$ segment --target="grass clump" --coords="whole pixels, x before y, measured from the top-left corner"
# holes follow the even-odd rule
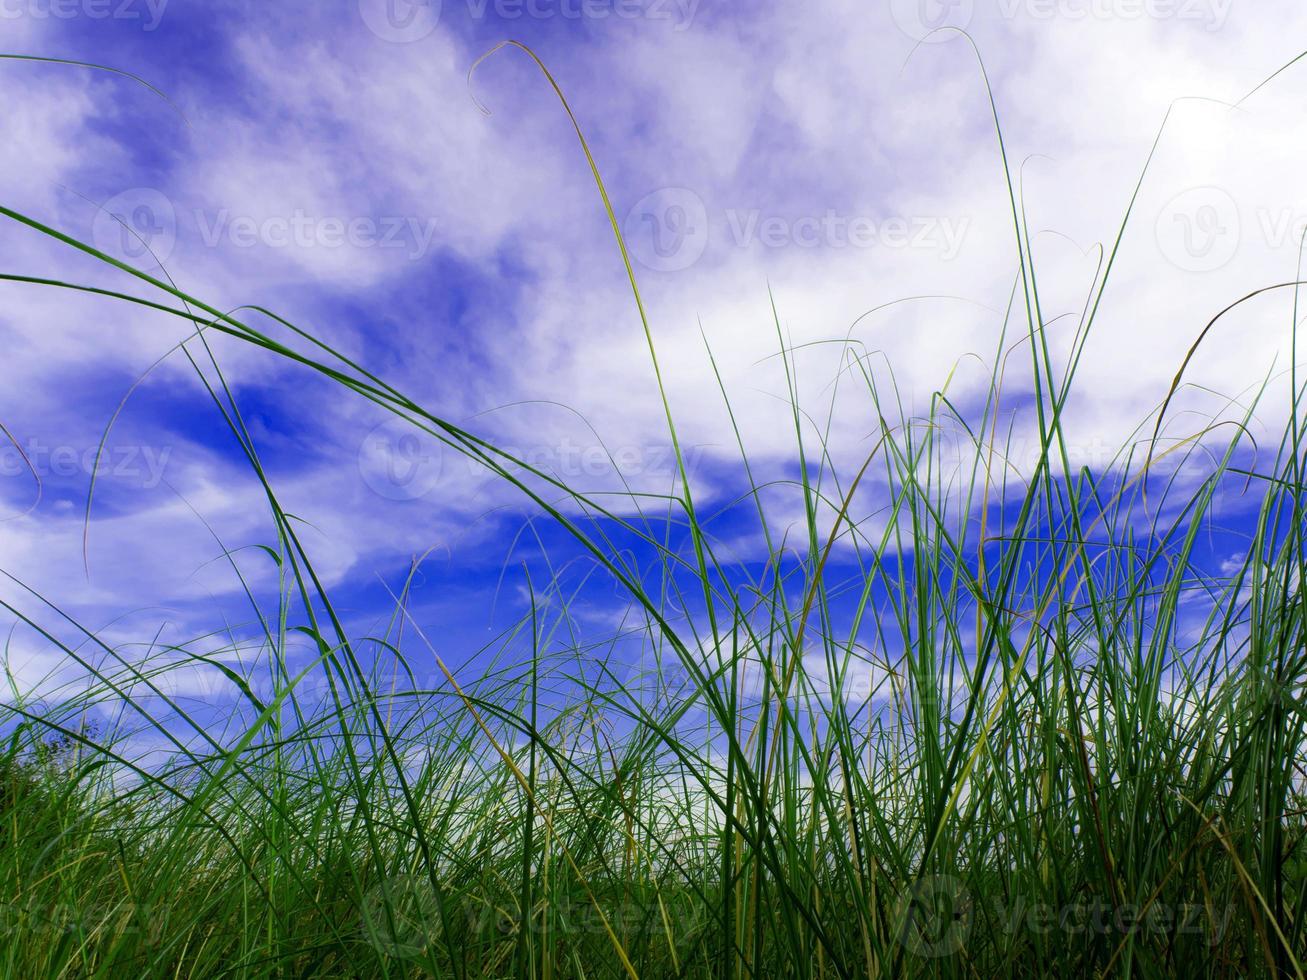
[[[575,490],[424,407],[344,355],[266,310],[227,313],[7,208],[0,213],[110,264],[155,296],[97,289],[105,298],[168,313],[197,327],[184,349],[265,493],[277,536],[264,553],[281,582],[275,597],[249,593],[258,671],[234,672],[218,654],[180,648],[144,664],[69,623],[38,595],[5,604],[18,624],[77,665],[91,683],[53,705],[13,698],[0,711],[9,740],[0,775],[0,893],[9,895],[0,963],[11,976],[705,977],[1302,976],[1304,937],[1304,567],[1307,563],[1301,378],[1289,375],[1281,442],[1255,453],[1247,435],[1257,403],[1178,435],[1167,413],[1183,375],[1115,460],[1077,469],[1066,405],[1117,255],[1110,248],[1067,353],[1052,355],[1021,206],[1012,194],[1018,275],[976,398],[935,391],[923,413],[906,408],[889,369],[853,340],[841,341],[837,387],[860,392],[869,440],[852,466],[825,438],[832,420],[797,399],[798,351],[776,341],[791,395],[795,455],[784,479],[761,482],[740,439],[741,499],[706,511],[684,469],[666,497],[632,494],[625,507]],[[527,610],[465,664],[447,665],[407,610],[412,577],[396,586],[395,618],[378,636],[353,634],[320,581],[263,465],[208,340],[217,334],[260,347],[411,423],[517,488],[575,561],[523,572]],[[169,691],[168,673],[198,664],[220,671],[239,696],[226,731]],[[629,603],[621,624],[606,633],[577,613],[598,581]],[[751,519],[763,554],[729,562],[713,521]],[[1248,509],[1235,559],[1213,553],[1230,499]],[[1036,432],[1038,452],[1023,461],[1015,446],[1020,425]],[[778,494],[802,517],[783,533],[774,518]],[[4,276],[29,288],[84,290],[71,282]],[[1297,300],[1296,282],[1246,301]],[[606,210],[613,215],[596,163],[585,149]],[[142,739],[165,750],[147,764]],[[94,732],[84,718],[115,719]]]

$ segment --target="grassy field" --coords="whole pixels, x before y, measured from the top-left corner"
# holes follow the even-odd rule
[[[734,464],[767,552],[745,563],[724,556],[684,471],[668,496],[588,497],[431,412],[303,329],[259,311],[231,315],[7,208],[0,213],[119,268],[125,285],[101,298],[169,313],[198,328],[186,352],[265,491],[276,534],[263,555],[279,572],[278,595],[250,595],[250,620],[261,634],[260,676],[236,675],[210,644],[143,662],[65,620],[52,596],[7,605],[12,615],[95,681],[58,704],[6,695],[0,763],[0,966],[6,976],[708,977],[1300,976],[1307,951],[1303,686],[1307,640],[1301,584],[1307,560],[1303,378],[1289,371],[1289,405],[1247,398],[1220,418],[1178,417],[1184,369],[1114,459],[1080,467],[1066,407],[1118,254],[1110,241],[1067,355],[1051,353],[1021,202],[1012,194],[1015,285],[984,362],[989,381],[978,403],[957,404],[946,387],[913,413],[870,352],[844,340],[838,386],[863,397],[867,454],[852,467],[826,450],[824,406],[793,403],[792,493],[804,517],[780,538],[742,439]],[[278,499],[207,338],[222,334],[291,361],[424,430],[510,485],[631,608],[607,633],[575,615],[567,575],[524,580],[532,608],[478,655],[476,677],[437,658],[399,587],[388,633],[351,636]],[[168,672],[198,665],[229,673],[239,724],[220,731],[171,692]],[[1287,333],[1298,320],[1296,283],[1242,301],[1281,309]],[[1279,444],[1250,446],[1248,424],[1256,412],[1286,421]],[[627,259],[660,391],[665,371]],[[777,323],[774,344],[792,381],[798,358]],[[1016,451],[1016,420],[1038,432],[1037,452]],[[1218,321],[1194,326],[1195,345],[1222,343]],[[75,283],[2,277],[32,290],[80,289]],[[1242,544],[1216,561],[1212,541],[1232,532]],[[1243,509],[1234,533],[1224,521],[1231,499]],[[603,207],[620,228],[587,148]],[[665,401],[669,440],[676,446],[675,406]],[[289,665],[306,643],[315,651],[307,667]]]

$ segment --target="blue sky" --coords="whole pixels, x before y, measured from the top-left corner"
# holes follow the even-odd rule
[[[438,413],[593,492],[621,490],[607,451],[634,489],[665,493],[675,474],[646,346],[617,249],[573,133],[546,82],[521,51],[502,50],[468,77],[477,57],[507,38],[528,42],[559,80],[594,150],[635,261],[699,502],[723,509],[745,485],[706,347],[714,354],[760,477],[793,473],[794,449],[770,296],[793,344],[853,335],[884,352],[914,407],[955,369],[959,403],[978,397],[989,374],[964,355],[991,353],[1017,266],[1003,172],[975,53],[963,38],[926,29],[950,22],[971,30],[991,79],[1036,238],[1047,310],[1077,314],[1095,277],[1094,242],[1111,242],[1162,118],[1177,104],[1131,225],[1073,406],[1078,455],[1097,464],[1156,406],[1197,329],[1234,297],[1292,274],[1307,201],[1300,183],[1303,72],[1290,71],[1235,111],[1227,108],[1302,50],[1307,11],[1287,0],[1012,0],[726,4],[720,0],[482,0],[246,3],[148,0],[3,0],[0,23],[4,51],[92,61],[134,72],[167,94],[177,110],[126,78],[44,63],[1,61],[0,194],[7,205],[156,273],[221,309],[257,303],[311,330]],[[97,299],[4,284],[0,328],[6,350],[0,419],[43,477],[41,496],[10,445],[0,486],[0,566],[115,642],[195,637],[242,613],[238,583],[216,554],[274,540],[261,493],[186,360],[173,349],[187,334],[178,322]],[[540,558],[525,523],[535,512],[520,496],[309,373],[227,340],[213,345],[283,503],[310,526],[305,541],[341,607],[360,623],[382,615],[412,556],[432,553],[415,596],[415,614],[459,662],[523,607],[517,566]],[[1231,397],[1286,364],[1288,305],[1275,299],[1236,314],[1191,377]],[[0,231],[7,271],[140,291],[120,274],[9,222]],[[857,460],[873,420],[844,394],[829,441],[838,461]],[[719,520],[722,546],[747,564],[763,555],[760,530],[731,510]],[[803,398],[822,405],[837,363],[818,348],[801,360]],[[111,433],[83,550],[89,455],[130,391]],[[30,641],[13,643],[32,689],[58,665]],[[620,622],[623,597],[598,588],[585,607],[598,624]],[[781,532],[801,516],[795,500],[776,499],[771,521]],[[273,584],[273,568],[246,552],[241,565],[262,588]],[[1224,401],[1195,388],[1186,406],[1211,415]],[[108,215],[118,215],[152,246],[158,264]],[[921,299],[858,318],[904,296]]]

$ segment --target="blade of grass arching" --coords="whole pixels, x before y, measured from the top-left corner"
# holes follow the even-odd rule
[[[32,478],[34,482],[36,492],[32,501],[22,513],[0,520],[3,523],[25,517],[33,513],[40,504],[44,494],[44,483],[39,472],[23,446],[16,438],[9,428],[0,421],[0,433],[16,451],[23,466]]]
[[[572,124],[585,156],[618,245],[637,306],[649,351],[682,484],[682,505],[686,512],[704,594],[705,605],[712,635],[718,635],[716,609],[710,586],[703,538],[695,512],[690,485],[658,362],[651,329],[635,277],[633,267],[617,219],[595,161],[579,124],[557,82],[533,51],[517,42],[506,42],[495,47],[475,63],[469,73],[469,78],[481,62],[505,46],[514,46],[524,51],[542,72],[560,100]],[[697,672],[692,664],[687,664],[693,674]]]
[[[709,585],[703,543],[695,513],[692,490],[656,351],[652,330],[634,272],[634,267],[613,207],[592,152],[576,117],[560,86],[543,62],[528,46],[516,41],[506,41],[497,45],[474,62],[468,73],[469,82],[477,67],[488,58],[505,47],[514,47],[524,52],[542,73],[555,93],[571,123],[584,155],[617,244],[640,319],[681,482],[682,494],[680,501],[686,513],[705,595],[705,602],[711,633],[718,635],[716,612]],[[483,112],[488,111],[478,103]]]
[[[942,643],[933,665],[935,674],[946,670],[946,651],[957,649],[956,637],[948,622],[940,622],[938,616],[948,614],[936,604],[944,594],[942,585],[936,582],[936,574],[950,565],[957,569],[965,569],[966,552],[963,536],[950,541],[943,532],[947,525],[946,490],[938,478],[934,464],[935,458],[933,429],[928,425],[920,442],[911,431],[906,434],[906,448],[895,457],[891,465],[897,465],[900,475],[906,477],[907,492],[896,495],[899,503],[910,511],[912,522],[908,530],[909,540],[928,545],[927,562],[920,563],[914,576],[899,574],[902,591],[899,599],[906,617],[910,615],[917,617],[913,631],[923,653],[937,641]],[[1061,644],[1060,650],[1065,653],[1081,634],[1071,619],[1071,610],[1058,600],[1063,594],[1060,580],[1054,578],[1042,586],[1037,582],[1026,582],[1016,572],[1023,553],[1044,556],[1041,560],[1056,560],[1055,568],[1067,567],[1062,577],[1069,573],[1075,561],[1087,557],[1085,535],[1072,533],[1067,537],[1072,515],[1065,512],[1065,506],[1059,505],[1063,512],[1058,515],[1050,503],[1049,475],[1046,470],[1035,482],[1044,481],[1041,485],[1030,488],[1027,495],[1031,508],[1029,520],[1019,520],[1010,554],[1003,564],[1004,569],[1013,569],[1002,604],[996,604],[984,613],[992,624],[991,630],[997,633],[1012,628],[1003,622],[1028,605],[1040,611],[1047,607],[1056,607],[1055,627],[1057,635],[1054,642]],[[809,732],[802,731],[797,722],[777,726],[772,741],[759,745],[761,759],[770,753],[785,753],[777,756],[786,760],[782,768],[787,780],[779,791],[789,809],[779,825],[760,810],[743,826],[758,826],[763,836],[759,840],[765,840],[774,827],[804,827],[802,853],[785,851],[778,874],[801,872],[810,880],[816,880],[816,868],[795,864],[796,860],[806,861],[817,854],[821,840],[814,810],[809,809],[806,822],[800,825],[795,818],[801,811],[796,808],[797,775],[804,750],[811,743],[818,759],[825,758],[830,742],[822,740],[816,726]],[[806,710],[808,719],[816,717],[802,667],[802,646],[794,643],[791,619],[793,613],[781,588],[781,564],[778,560],[776,580],[776,601],[771,611],[773,616],[782,620],[782,629],[767,632],[767,641],[770,646],[778,633],[782,634],[781,643],[790,642],[794,657],[786,662],[782,651],[782,662],[786,671],[793,670],[803,686],[796,704],[796,711]],[[1043,657],[1047,644],[1036,644],[1035,651],[1040,657],[1034,678],[1017,678],[1021,684],[1011,695],[1003,694],[1001,725],[1009,727],[1017,723],[1018,694],[1027,698],[1036,696],[1038,683],[1046,678]],[[818,625],[814,628],[825,644],[829,625],[824,611],[829,585],[818,576],[812,582],[813,594],[822,600],[801,604],[801,608],[818,610]],[[1145,628],[1142,613],[1137,616],[1123,606],[1113,625],[1113,635],[1119,630],[1123,640],[1130,640],[1126,630],[1134,630],[1140,639]],[[1165,584],[1169,591],[1162,601],[1172,610],[1177,603],[1183,581],[1184,564],[1174,565]],[[1132,687],[1137,697],[1151,685],[1156,686],[1162,650],[1161,645],[1154,645],[1148,676]],[[784,942],[772,943],[770,949],[780,955],[787,948],[796,953],[811,948],[804,935],[794,935],[786,948]],[[731,719],[738,718],[739,710],[733,687],[730,701],[706,697],[720,708],[724,717]],[[997,747],[991,748],[986,732],[981,734],[979,763],[996,759],[1002,750]],[[1257,572],[1255,576],[1257,589],[1268,588],[1275,582],[1274,575],[1287,575],[1282,562],[1275,574]],[[1142,595],[1149,582],[1148,576],[1141,574],[1127,582],[1125,593]],[[965,827],[977,818],[981,801],[972,798],[959,818]],[[815,507],[815,501],[823,498],[820,478],[806,493],[805,505],[811,512]],[[759,901],[755,899],[753,924],[760,925],[765,921],[770,929],[776,920],[776,916],[766,917]],[[661,623],[667,623],[670,632],[669,612],[664,602],[649,602]],[[913,465],[908,461],[925,458],[928,466],[919,480],[912,475]],[[382,401],[405,410],[402,399],[394,399],[381,389],[376,389]],[[1088,581],[1087,591],[1098,581],[1091,566],[1082,571],[1082,582]],[[736,766],[738,756],[742,764],[747,761],[747,756],[732,749],[727,754],[728,766]],[[776,895],[783,901],[789,899],[784,890],[768,884],[765,891],[756,894]],[[699,563],[700,570],[710,562],[715,565],[705,538],[705,545]],[[1276,607],[1269,602],[1258,607],[1270,620],[1276,608],[1284,608],[1282,602]],[[973,684],[971,697],[974,704],[985,690],[984,684]],[[986,638],[977,647],[996,644],[1003,647],[1007,634],[997,639]],[[608,540],[590,532],[597,549],[609,548]],[[1159,565],[1166,561],[1159,547],[1147,559]],[[958,582],[966,582],[969,591],[973,587],[972,583],[957,576],[955,571],[951,587],[955,596]],[[666,586],[676,591],[673,598],[683,606],[685,598],[674,582]],[[637,575],[630,575],[630,584],[637,590],[643,589],[643,583]],[[810,899],[800,896],[798,900],[813,908],[819,917],[821,912]],[[298,556],[293,547],[289,552],[293,560],[307,561],[300,550]],[[1064,683],[1071,684],[1071,672],[1069,664],[1063,672]],[[366,687],[372,686],[365,676],[353,682]],[[988,588],[982,576],[978,576],[979,588],[982,592]],[[625,807],[625,794],[619,791],[616,799]],[[709,686],[717,684],[717,677],[706,676]],[[1016,665],[1019,660],[1004,652],[1004,657]],[[822,766],[812,767],[809,762],[809,769],[818,773],[825,771]],[[1274,626],[1270,634],[1278,639],[1282,634]],[[739,798],[747,805],[751,805],[747,792]],[[1050,755],[1055,749],[1051,743],[1042,751]],[[1086,608],[1097,613],[1097,605],[1090,601]],[[763,864],[754,864],[759,873],[768,869]],[[1090,483],[1084,482],[1080,486],[1088,495]],[[1267,594],[1273,599],[1280,594],[1271,589]],[[731,636],[734,643],[739,631],[733,628]],[[702,526],[696,517],[690,522],[698,528]],[[616,773],[622,771],[614,759],[613,769]],[[584,766],[584,759],[577,759],[573,765]],[[733,814],[734,810],[729,805],[725,807],[726,814]],[[671,549],[669,537],[664,543],[666,551]],[[1072,486],[1067,492],[1080,493],[1080,489]],[[921,684],[926,685],[928,681],[923,670]],[[1264,714],[1259,714],[1257,724],[1263,724]],[[763,945],[759,942],[754,946],[761,954]],[[1019,598],[1021,602],[1006,602],[1007,598]],[[555,827],[549,826],[546,832],[552,836]],[[575,533],[582,535],[587,534],[578,526]],[[1043,500],[1045,513],[1039,507],[1038,500]],[[552,818],[562,820],[562,815],[555,812]],[[352,378],[346,383],[351,386],[358,383]],[[736,782],[733,778],[728,784],[733,790]],[[701,574],[707,592],[706,574]],[[601,773],[604,769],[601,758],[598,763]],[[808,520],[809,531],[813,531],[813,522]],[[805,624],[809,614],[806,610],[803,614]],[[1142,713],[1135,716],[1142,719],[1149,716]],[[684,745],[687,755],[693,749]],[[1273,533],[1268,530],[1261,533],[1265,536]],[[1257,746],[1264,746],[1266,741],[1259,741]],[[345,717],[343,709],[340,713],[343,722]],[[964,780],[958,782],[959,792]],[[732,729],[738,742],[739,734]],[[822,951],[825,947],[818,945],[817,950]],[[1044,456],[1049,455],[1046,445]],[[669,741],[674,733],[668,732]],[[1099,507],[1101,514],[1107,509]],[[709,605],[713,603],[711,591]],[[984,608],[978,601],[978,609]],[[1067,689],[1068,696],[1074,693]],[[827,457],[823,455],[823,466]]]
[[[79,60],[37,55],[28,55],[9,53],[0,53],[0,60],[53,64],[61,66],[83,68],[125,78],[144,87],[168,105],[181,119],[188,129],[192,126],[183,112],[164,92],[135,74],[113,67]]]
[[[1181,385],[1185,372],[1201,346],[1214,328],[1227,314],[1260,296],[1286,288],[1294,288],[1296,297],[1298,289],[1307,284],[1307,281],[1292,280],[1261,287],[1250,292],[1228,305],[1219,312],[1204,326],[1188,349],[1159,409],[1149,445],[1149,454],[1145,462],[1145,470],[1151,462],[1153,448],[1160,438],[1162,426],[1167,410]]]
[[[83,519],[83,538],[82,547],[84,569],[89,579],[89,530],[93,503],[102,454],[113,427],[134,392],[156,368],[184,345],[186,340],[175,345],[148,366],[137,378],[124,394],[106,422],[92,460]],[[148,241],[118,215],[105,212],[101,206],[75,191],[76,195],[116,222],[122,232],[131,236],[142,250],[151,257],[171,287],[176,291],[176,282]],[[183,299],[183,306],[187,314],[193,317],[193,312]],[[197,325],[197,338],[202,327]]]

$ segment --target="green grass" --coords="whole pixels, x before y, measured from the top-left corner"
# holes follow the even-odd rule
[[[1291,404],[1260,407],[1288,423],[1279,444],[1252,453],[1246,426],[1257,406],[1181,431],[1168,405],[1184,388],[1182,373],[1111,467],[1076,470],[1065,407],[1118,253],[1109,246],[1067,355],[1051,354],[1021,200],[1011,195],[1018,273],[980,397],[957,403],[946,386],[913,416],[871,351],[845,340],[835,389],[863,396],[867,455],[850,470],[828,444],[833,408],[798,404],[800,352],[776,341],[790,386],[795,443],[791,480],[761,486],[742,439],[737,464],[767,553],[746,567],[728,565],[683,472],[670,496],[632,495],[625,514],[523,465],[267,310],[226,313],[7,208],[0,213],[119,269],[128,285],[102,298],[170,313],[197,327],[184,349],[264,490],[278,536],[261,556],[280,576],[276,600],[249,592],[263,674],[227,678],[240,696],[232,729],[220,733],[169,692],[169,673],[219,656],[176,647],[147,658],[104,645],[34,593],[9,612],[96,681],[56,703],[25,701],[16,689],[0,710],[7,741],[0,767],[0,962],[6,976],[702,977],[1300,976],[1307,951],[1303,754],[1307,644],[1301,583],[1307,560],[1301,377],[1290,371]],[[207,339],[217,333],[258,347],[412,422],[519,490],[539,522],[550,522],[631,607],[623,624],[606,633],[576,614],[576,577],[517,575],[532,596],[531,611],[477,654],[478,674],[445,665],[407,610],[408,582],[396,587],[394,619],[381,635],[352,636],[310,563],[295,520],[282,509]],[[1214,573],[1203,547],[1232,495],[1250,512],[1243,557]],[[1012,464],[1014,412],[1036,425],[1041,448],[1033,468]],[[800,502],[804,519],[781,539],[767,510],[777,489]],[[1298,321],[1296,283],[1246,301],[1283,305],[1286,331]],[[614,221],[660,385],[655,339]],[[13,288],[86,289],[64,281],[4,276]],[[290,651],[308,642],[317,658],[293,672]],[[139,758],[142,738],[165,748],[168,762]],[[585,149],[605,210],[614,213],[589,149]]]

